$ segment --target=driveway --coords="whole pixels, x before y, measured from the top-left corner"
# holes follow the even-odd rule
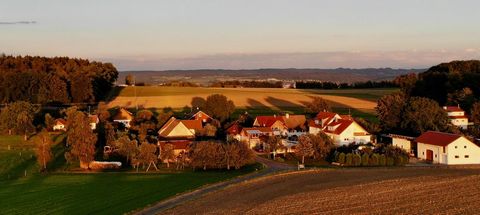
[[[135,213],[136,214],[149,215],[158,214],[166,210],[189,201],[196,199],[206,194],[223,189],[231,185],[236,184],[257,178],[267,175],[285,171],[294,170],[298,167],[290,165],[273,161],[268,159],[257,156],[256,161],[263,164],[266,167],[260,171],[259,171],[235,178],[227,181],[221,182],[200,188],[191,192],[181,194],[168,199],[157,203],[153,205]]]

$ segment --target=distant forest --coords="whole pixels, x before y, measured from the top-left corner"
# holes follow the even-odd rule
[[[296,83],[296,88],[301,89],[353,89],[374,88],[392,88],[399,87],[399,85],[394,81],[377,81],[379,82],[373,81],[360,82],[350,83],[340,83],[330,82],[308,81],[301,81]]]
[[[88,103],[98,101],[104,99],[110,91],[118,76],[118,71],[111,63],[91,62],[84,59],[74,59],[66,57],[59,57],[49,58],[45,57],[19,56],[3,56],[0,56],[0,103],[7,103],[17,101],[27,101],[33,103],[47,104],[50,103]]]

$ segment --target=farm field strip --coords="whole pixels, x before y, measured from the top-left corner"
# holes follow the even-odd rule
[[[270,108],[280,110],[286,107],[302,107],[307,103],[311,101],[313,96],[320,96],[330,102],[332,107],[363,109],[373,112],[376,103],[375,101],[382,96],[396,91],[396,89],[365,89],[325,90],[310,90],[288,89],[264,88],[203,88],[181,87],[163,87],[150,86],[146,87],[137,87],[137,97],[135,100],[133,87],[128,87],[121,90],[116,98],[108,104],[111,106],[123,106],[132,107],[136,104],[148,108],[154,107],[161,108],[165,107],[180,108],[190,104],[192,97],[206,97],[211,94],[218,93],[223,94],[233,101],[237,107],[264,108]]]

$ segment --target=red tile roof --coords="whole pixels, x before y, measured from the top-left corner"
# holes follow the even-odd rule
[[[98,123],[99,121],[99,119],[97,115],[89,115],[90,124],[91,123]]]
[[[336,121],[331,123],[326,126],[325,132],[330,133],[336,134],[340,134],[354,122],[351,120],[346,120],[340,119]],[[335,129],[331,130],[328,128],[333,127],[334,127],[337,126]]]
[[[61,125],[59,124],[63,125],[66,125],[66,120],[64,119],[60,118],[55,120],[55,125]]]
[[[180,120],[187,128],[192,129],[198,130],[202,129],[202,122],[198,120]]]
[[[280,121],[284,123],[284,121],[282,117],[280,116],[257,116],[256,118],[256,122],[257,122],[259,126],[268,127],[272,126],[276,121]]]
[[[427,144],[441,146],[446,146],[453,142],[459,138],[461,137],[461,135],[455,134],[446,133],[434,131],[428,131],[419,136],[416,140],[417,142]]]
[[[237,122],[234,122],[233,124],[229,126],[226,130],[227,134],[234,135],[240,134],[240,133],[242,129],[241,125]]]
[[[464,110],[457,106],[444,106],[444,109],[448,112],[457,112],[461,111],[463,112]]]
[[[468,117],[466,116],[449,116],[449,118],[454,119],[468,119]]]

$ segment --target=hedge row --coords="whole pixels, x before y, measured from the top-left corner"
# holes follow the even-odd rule
[[[346,166],[402,166],[409,163],[409,158],[406,156],[387,157],[383,154],[379,154],[375,153],[370,155],[366,153],[362,154],[363,155],[350,153],[347,154],[343,153],[339,153],[337,157],[336,162],[337,162]]]

